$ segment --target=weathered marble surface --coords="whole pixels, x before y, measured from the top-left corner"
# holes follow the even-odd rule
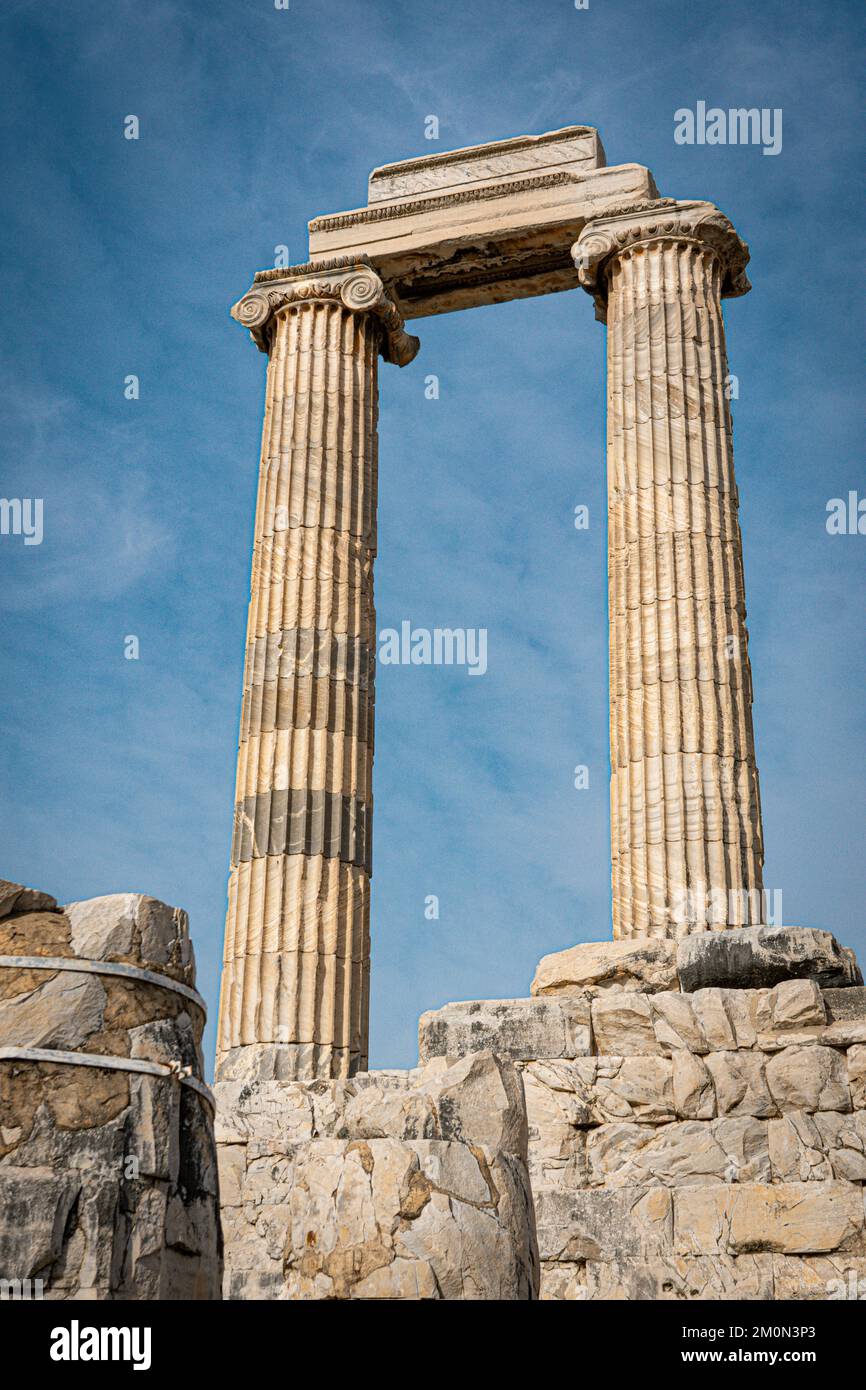
[[[635,942],[637,959],[593,945],[544,959],[535,980],[554,984],[553,997],[590,1010],[591,1055],[521,1061],[529,1134],[528,1164],[536,1212],[542,1300],[640,1299],[809,1299],[850,1297],[866,1274],[866,1034],[866,995],[854,957],[825,933],[794,929],[788,939],[771,937],[766,957],[760,931],[746,950],[743,980],[754,979],[749,962],[770,963],[764,979],[781,979],[770,988],[698,987],[702,976],[685,973],[680,989],[660,988],[672,954],[696,960],[707,937],[660,943],[662,971],[644,942]],[[819,981],[837,980],[839,971],[848,984],[822,989]]]
[[[557,170],[566,170],[581,175],[604,166],[605,156],[597,129],[585,126],[572,126],[538,136],[523,136],[442,153],[433,153],[380,166],[371,172],[368,183],[369,204],[468,187],[488,187],[524,176]]]
[[[421,1017],[419,1040],[423,1065],[410,1072],[360,1073],[348,1079],[306,1083],[250,1078],[221,1082],[219,1129],[228,1297],[438,1299],[540,1297],[547,1300],[816,1298],[822,1277],[829,1292],[866,1260],[866,1037],[866,991],[857,985],[823,990],[815,978],[786,978],[771,988],[668,988],[676,962],[676,941],[597,943],[548,958],[540,964],[535,983],[552,991],[528,999],[457,1002]]]
[[[591,127],[575,126],[547,133],[422,156],[373,169],[369,180],[368,205],[313,218],[309,224],[309,254],[313,258],[366,255],[386,282],[404,318],[409,319],[570,289],[578,285],[578,276],[568,251],[588,219],[621,205],[659,198],[651,171],[635,163],[607,167],[598,132]]]
[[[812,979],[825,988],[862,985],[862,977],[852,953],[841,946],[830,932],[813,927],[745,927],[733,932],[693,934],[680,940],[677,947],[676,964],[680,987],[689,992],[708,987],[760,988],[771,987],[785,980],[801,978]]]
[[[422,1015],[419,1024],[419,1055],[422,1062],[444,1056],[455,1058],[477,1051],[490,1050],[513,1060],[524,1060],[545,1057],[572,1057],[587,1054],[590,1050],[590,1005],[588,996],[456,1002]]]
[[[677,943],[662,938],[637,937],[617,941],[585,943],[543,957],[537,968],[530,991],[533,996],[579,993],[591,989],[605,989],[650,992],[678,989],[677,962]]]
[[[700,1055],[714,1052],[756,1049],[770,1052],[801,1045],[844,1047],[866,1042],[866,991],[857,986],[841,993],[850,997],[850,1004],[834,1013],[826,997],[837,992],[821,990],[813,980],[786,981],[770,990],[701,989],[692,994],[661,992],[650,995],[633,992],[604,992],[591,1000],[591,1023],[595,1050],[608,1055],[671,1055],[680,1050]]]
[[[203,1098],[173,1078],[51,1062],[0,1059],[0,1280],[42,1279],[44,1298],[214,1299],[220,1295],[220,1248],[217,1172],[212,1115]],[[190,999],[152,983],[98,974],[5,967],[0,970],[0,1046],[30,1047],[140,1059],[185,1067],[200,1079],[204,1011]],[[195,967],[186,914],[144,895],[120,894],[59,907],[48,895],[0,882],[0,955],[83,959],[131,965],[194,987]]]
[[[573,249],[582,285],[595,297],[598,316],[607,322],[608,465],[612,871],[614,937],[674,937],[711,927],[764,921],[762,899],[763,842],[751,712],[751,683],[742,560],[721,297],[746,293],[748,249],[713,203],[682,201],[661,207],[651,202],[589,221]]]
[[[218,1083],[220,1169],[226,1249],[225,1293],[227,1298],[523,1300],[537,1295],[538,1267],[533,1210],[526,1165],[527,1132],[520,1079],[512,1064],[480,1052],[449,1066],[439,1059],[411,1072],[365,1073],[344,1081],[305,1083]]]
[[[232,313],[269,357],[254,541],[218,1039],[218,1072],[226,1076],[331,1077],[366,1068],[369,984],[369,914],[376,643],[373,568],[376,550],[378,355],[404,366],[418,349],[378,276],[365,260],[336,261],[260,273]],[[246,1059],[242,1053],[250,1045],[268,1050]]]

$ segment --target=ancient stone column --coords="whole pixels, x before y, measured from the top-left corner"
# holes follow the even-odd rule
[[[607,323],[611,795],[613,936],[661,936],[763,921],[761,812],[753,736],[743,571],[721,298],[746,293],[748,251],[728,221],[711,203],[660,199],[590,221],[572,250],[582,285],[595,296],[598,317]]]
[[[367,1066],[375,626],[373,563],[376,544],[377,432],[377,358],[405,365],[418,351],[380,279],[364,258],[342,258],[258,274],[249,293],[231,311],[269,357],[254,546],[218,1044],[219,1076],[309,1079],[345,1075]]]

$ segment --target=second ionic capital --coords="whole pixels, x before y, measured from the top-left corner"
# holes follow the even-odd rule
[[[722,270],[722,297],[735,297],[747,293],[752,288],[744,270],[749,260],[749,249],[736,232],[730,221],[714,204],[704,201],[683,201],[662,198],[610,211],[587,222],[571,251],[580,284],[595,299],[597,319],[606,322],[608,269],[618,256],[632,253],[641,247],[663,241],[696,244],[710,248],[719,259]]]

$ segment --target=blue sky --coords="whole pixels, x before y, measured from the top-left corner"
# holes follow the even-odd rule
[[[864,955],[864,537],[826,534],[827,499],[866,489],[861,437],[862,88],[863,30],[860,5],[733,1],[710,11],[687,0],[594,0],[581,12],[568,0],[414,3],[242,0],[49,4],[11,2],[0,19],[5,58],[0,95],[5,136],[2,496],[44,498],[43,544],[1,536],[3,876],[43,887],[64,901],[115,891],[143,891],[188,908],[202,984],[215,1020],[265,362],[227,311],[282,243],[303,262],[310,216],[364,204],[368,170],[390,160],[581,122],[599,127],[610,163],[645,163],[665,195],[715,200],[751,245],[753,294],[727,305],[728,348],[741,395],[733,404],[769,887],[782,890],[787,922],[829,927]],[[413,367],[381,367],[378,625],[487,627],[489,672],[481,679],[450,668],[382,666],[378,675],[371,1064],[412,1064],[417,1014],[451,999],[524,995],[542,953],[610,935],[608,813],[603,334],[586,295],[576,292],[416,322],[422,350]],[[783,150],[676,145],[673,112],[696,104],[783,108]],[[590,506],[590,530],[574,531],[573,508]],[[573,789],[575,764],[590,766],[589,790]],[[126,115],[139,115],[141,139],[122,138]],[[128,373],[141,377],[140,400],[123,398]],[[424,399],[426,374],[440,376],[440,400]],[[139,636],[140,660],[124,659],[126,635]],[[423,138],[429,114],[440,119],[439,143]],[[424,919],[428,894],[440,897],[440,920]]]

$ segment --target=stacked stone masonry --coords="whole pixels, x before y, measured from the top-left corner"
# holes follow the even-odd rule
[[[511,1059],[522,1075],[529,1130],[528,1165],[535,1209],[543,1299],[798,1299],[838,1297],[866,1273],[866,993],[854,958],[825,931],[763,929],[691,936],[680,943],[650,939],[587,945],[542,960],[531,999],[455,1004],[421,1018],[421,1060],[479,1046]],[[684,987],[694,977],[729,977],[734,966],[779,981],[768,988]]]
[[[525,1300],[536,1297],[539,1277],[533,1208],[527,1169],[527,1127],[520,1075],[512,1063],[483,1051],[452,1063],[436,1060],[414,1071],[361,1073],[350,1079],[305,1083],[278,1080],[217,1083],[222,1217],[226,1248],[225,1297],[282,1299]]]
[[[195,968],[185,913],[140,894],[113,895],[59,907],[49,895],[0,880],[0,1286],[6,1296],[57,1299],[212,1299],[220,1297],[221,1265],[216,1153],[211,1103],[202,1085],[201,1039],[205,1016],[194,990]],[[125,1060],[131,1065],[155,1064],[152,1072],[122,1069]],[[99,1066],[77,1064],[75,1058],[100,1059]],[[50,960],[50,968],[15,961]]]
[[[448,1004],[420,1020],[420,1067],[309,1082],[250,1077],[217,1083],[227,1298],[330,1299],[800,1299],[837,1297],[866,1272],[866,993],[856,961],[827,931],[765,927],[690,935],[680,941],[646,938],[579,946],[541,961],[530,998]]]

